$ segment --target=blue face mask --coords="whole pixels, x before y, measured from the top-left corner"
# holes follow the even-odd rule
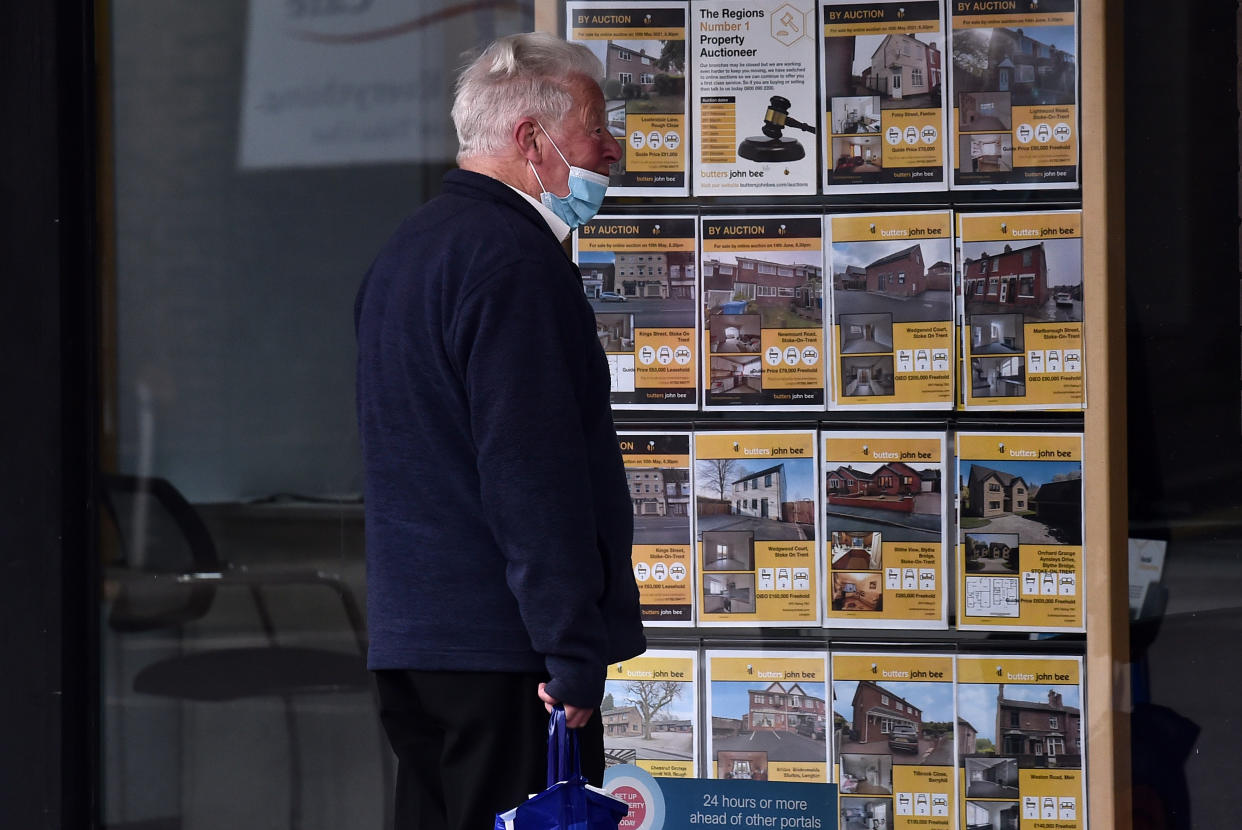
[[[603,202],[609,182],[608,177],[570,164],[540,123],[540,128],[569,169],[568,183],[569,193],[565,196],[558,196],[547,191],[533,165],[528,161],[542,191],[540,197],[541,203],[565,222],[572,229],[579,227],[592,219],[598,212]]]

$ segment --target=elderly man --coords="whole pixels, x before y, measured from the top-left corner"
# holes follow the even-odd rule
[[[578,272],[561,245],[570,230],[596,213],[620,148],[605,127],[600,62],[585,48],[536,32],[503,38],[484,51],[459,77],[452,113],[460,144],[459,168],[445,175],[443,192],[407,219],[376,258],[357,296],[355,318],[358,341],[357,405],[365,464],[369,666],[375,672],[385,730],[398,757],[397,828],[479,828],[544,786],[547,706],[560,702],[582,739],[584,771],[598,783],[603,776],[602,727],[598,714],[607,664],[637,655],[645,648],[631,563],[632,509],[610,409],[608,369]]]

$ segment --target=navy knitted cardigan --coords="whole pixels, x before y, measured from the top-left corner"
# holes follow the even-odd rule
[[[596,707],[601,702],[606,664],[638,655],[645,648],[631,563],[632,509],[610,409],[608,370],[577,270],[538,212],[509,187],[484,175],[454,169],[445,176],[443,192],[407,219],[377,256],[356,298],[355,321],[358,344],[356,400],[364,460],[370,668],[548,672],[550,694],[575,706]]]

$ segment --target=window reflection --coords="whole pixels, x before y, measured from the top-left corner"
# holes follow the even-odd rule
[[[384,825],[388,758],[362,657],[363,554],[360,463],[353,406],[353,296],[372,256],[402,217],[433,193],[457,148],[448,115],[452,80],[463,51],[534,25],[531,2],[468,3],[395,1],[214,3],[114,0],[102,25],[108,45],[111,109],[106,115],[114,189],[105,217],[116,253],[114,273],[104,273],[106,355],[105,445],[102,529],[105,568],[102,636],[104,821],[107,827],[378,828]]]

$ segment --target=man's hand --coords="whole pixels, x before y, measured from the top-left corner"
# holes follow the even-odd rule
[[[579,728],[586,725],[594,712],[594,708],[581,708],[565,703],[564,707],[566,715],[566,723],[569,728]],[[546,710],[550,713],[555,705],[561,702],[548,694],[546,690],[546,683],[540,683],[538,687],[538,695],[545,704]]]

